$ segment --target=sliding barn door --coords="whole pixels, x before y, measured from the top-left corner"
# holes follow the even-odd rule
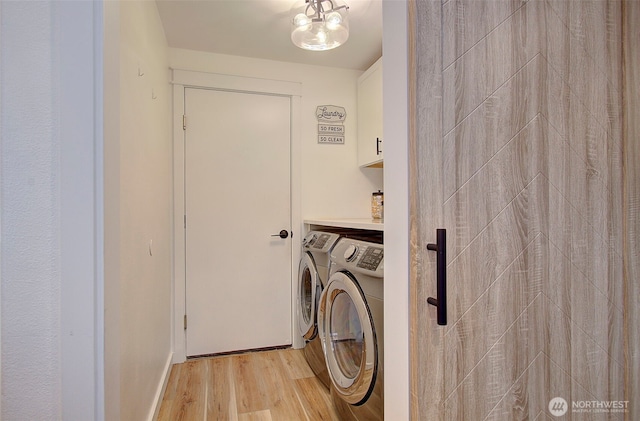
[[[596,419],[624,419],[620,413],[573,410],[587,401],[626,401],[625,382],[622,251],[622,166],[621,1],[592,1],[422,0],[409,3],[411,9],[413,108],[411,150],[413,264],[412,268],[412,419],[439,420],[475,420]],[[436,297],[436,253],[427,249],[427,243],[435,243],[437,227],[447,229],[447,325],[437,325],[435,308],[427,304],[427,297]]]

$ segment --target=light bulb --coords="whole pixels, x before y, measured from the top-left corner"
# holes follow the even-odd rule
[[[330,30],[334,30],[339,28],[342,23],[342,16],[337,12],[330,12],[326,17],[326,27]]]
[[[323,44],[326,43],[327,37],[327,35],[325,31],[321,29],[317,32],[317,38],[319,42]]]
[[[295,17],[293,21],[294,26],[299,27],[303,27],[309,25],[311,22],[310,18],[303,13],[298,13]]]

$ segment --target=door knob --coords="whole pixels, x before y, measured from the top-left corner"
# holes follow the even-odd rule
[[[283,239],[287,238],[289,235],[288,231],[286,230],[281,230],[278,234],[270,235],[273,237],[279,237]]]

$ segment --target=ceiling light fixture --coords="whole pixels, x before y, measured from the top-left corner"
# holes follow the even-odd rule
[[[321,51],[333,49],[345,43],[349,36],[348,7],[345,3],[340,4],[338,0],[300,0],[293,5],[290,12],[291,20],[291,40],[297,46],[306,50]]]

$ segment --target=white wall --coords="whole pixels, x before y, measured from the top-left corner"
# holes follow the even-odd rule
[[[61,391],[58,384],[60,377],[60,357],[58,335],[60,331],[60,254],[58,244],[61,234],[58,224],[60,195],[57,180],[59,173],[59,139],[54,136],[56,125],[53,107],[53,92],[56,87],[53,78],[55,70],[51,58],[54,53],[50,35],[52,30],[51,5],[38,7],[18,2],[3,4],[2,15],[2,146],[2,309],[3,419],[36,418],[42,414],[60,414]]]
[[[114,44],[105,45],[107,72],[118,72],[108,75],[105,89],[106,123],[113,122],[118,129],[106,125],[105,156],[105,184],[106,276],[106,329],[105,346],[107,350],[106,373],[107,419],[137,420],[150,419],[171,359],[171,341],[172,181],[171,99],[166,42],[155,3],[147,1],[128,1],[107,6],[106,41]],[[109,57],[118,63],[108,62]]]
[[[360,218],[370,218],[370,201],[372,192],[382,188],[382,169],[360,169],[357,164],[357,77],[363,72],[335,68],[305,65],[176,49],[170,49],[170,64],[172,68],[294,82],[302,83],[301,128],[301,184],[303,188],[301,200],[301,218],[331,217]],[[345,107],[347,112],[345,123],[345,145],[317,144],[317,121],[315,113],[317,105],[335,105]]]
[[[100,181],[96,169],[101,141],[101,90],[93,88],[102,80],[98,56],[101,46],[100,5],[92,2],[3,2],[0,28],[1,50],[0,73],[2,77],[0,96],[2,114],[1,139],[1,178],[2,216],[1,224],[2,292],[2,418],[6,420],[49,419],[100,419],[101,398],[96,386],[101,370],[100,325],[101,314],[95,310],[101,287],[99,245],[99,212],[96,208]]]

